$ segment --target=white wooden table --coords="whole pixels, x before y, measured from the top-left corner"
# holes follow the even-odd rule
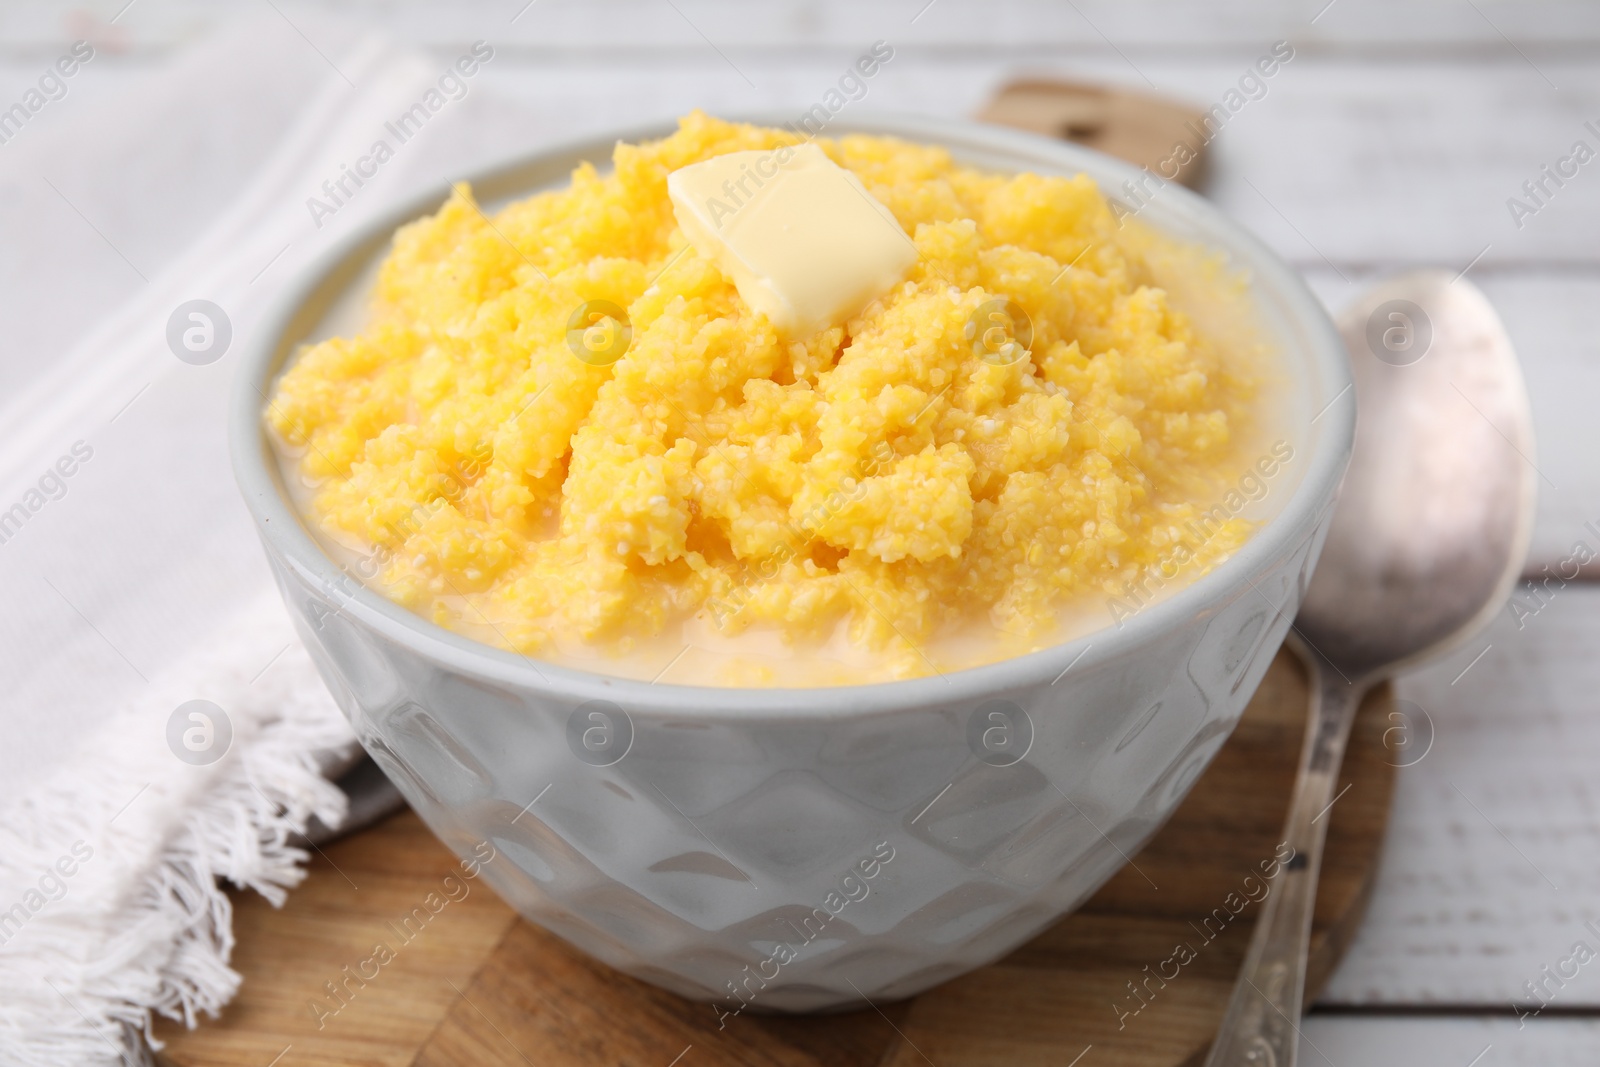
[[[1524,361],[1538,425],[1541,499],[1530,570],[1557,562],[1580,539],[1600,553],[1600,330],[1600,159],[1586,165],[1518,228],[1505,202],[1582,139],[1600,152],[1600,5],[1574,0],[1514,4],[1489,0],[1246,2],[1044,0],[791,0],[759,6],[730,0],[480,0],[437,7],[398,0],[272,0],[282,17],[312,23],[333,8],[449,60],[479,38],[497,50],[480,83],[521,107],[541,139],[686,112],[806,108],[875,40],[889,41],[896,53],[858,107],[972,114],[1001,82],[1018,73],[1063,74],[1160,91],[1209,107],[1278,39],[1292,41],[1296,56],[1214,140],[1210,196],[1299,267],[1332,309],[1378,274],[1418,264],[1466,270],[1498,306]],[[1541,970],[1560,967],[1580,940],[1600,952],[1600,863],[1600,698],[1600,585],[1569,583],[1532,617],[1501,616],[1484,640],[1403,682],[1401,694],[1427,710],[1437,731],[1428,757],[1402,772],[1380,882],[1364,931],[1306,1026],[1303,1062],[1350,1065],[1590,1064],[1600,1060],[1600,961],[1557,986]],[[224,21],[269,10],[259,4],[153,0],[97,0],[69,12],[50,0],[8,0],[0,19],[0,97],[11,100],[70,39],[87,35],[102,52],[72,91],[103,94],[147,75]],[[1515,1006],[1534,1003],[1523,984],[1544,980],[1555,995],[1542,1016],[1518,1020]],[[48,354],[74,339],[72,323],[58,336],[26,339]],[[83,299],[110,308],[123,294],[106,290]]]

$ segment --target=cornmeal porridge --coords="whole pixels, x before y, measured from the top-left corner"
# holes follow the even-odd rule
[[[485,214],[462,184],[436,214],[400,228],[377,276],[364,329],[304,347],[278,381],[266,414],[291,489],[333,556],[397,602],[450,629],[542,660],[621,676],[718,685],[834,685],[941,673],[1025,653],[1122,619],[1228,558],[1259,525],[1249,506],[1295,452],[1272,435],[1274,358],[1252,331],[1246,283],[1215,257],[1117,213],[1089,176],[996,175],[959,166],[944,149],[859,134],[800,145],[792,134],[691,114],[659,142],[617,145],[610,174],[581,165],[569,184]],[[804,150],[819,180],[860,186],[865,221],[881,213],[885,267],[843,296],[837,323],[798,315],[782,329],[741,295],[760,255],[706,230],[757,206],[765,181],[733,181],[686,237],[667,185],[670,174],[739,151],[769,181]],[[767,236],[826,229],[779,220]]]

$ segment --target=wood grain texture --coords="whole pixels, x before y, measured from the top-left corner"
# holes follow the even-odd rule
[[[1576,941],[1600,948],[1587,923],[1600,920],[1600,872],[1590,840],[1600,816],[1594,754],[1600,750],[1600,716],[1595,713],[1600,684],[1600,589],[1591,583],[1548,590],[1543,608],[1518,620],[1508,609],[1477,641],[1398,682],[1397,693],[1425,711],[1433,724],[1434,744],[1426,757],[1398,773],[1395,817],[1380,868],[1374,906],[1325,1000],[1347,1006],[1399,1003],[1439,1006],[1482,1006],[1509,1015],[1512,1003],[1539,1005],[1522,987],[1571,955]],[[1568,978],[1559,989],[1551,983],[1554,1012],[1600,1007],[1600,966],[1567,966]],[[1518,600],[1537,607],[1535,594],[1519,591]],[[1599,549],[1600,538],[1584,534]]]
[[[798,51],[831,48],[888,35],[929,48],[994,51],[1030,45],[1082,52],[1109,51],[1112,43],[1131,54],[1153,50],[1193,53],[1237,48],[1291,34],[1326,48],[1429,55],[1444,50],[1510,51],[1509,41],[1532,53],[1595,43],[1600,27],[1587,0],[1544,0],[1534,3],[1479,2],[1478,6],[1441,0],[1399,5],[1385,0],[1297,0],[1287,3],[1258,0],[1148,0],[1134,5],[1116,0],[1018,0],[983,4],[918,0],[782,0],[754,5],[740,0],[677,0],[672,6],[648,0],[607,0],[601,5],[546,0],[513,23],[526,0],[464,0],[446,5],[425,0],[362,0],[358,12],[408,43],[451,48],[485,35],[543,53],[588,47],[600,51],[706,51],[699,29],[724,50]],[[119,40],[127,49],[161,49],[190,40],[209,25],[259,9],[247,0],[166,0],[110,25],[121,4],[91,9],[68,7],[53,0],[9,0],[0,11],[0,34],[15,47],[53,48],[69,32],[122,30]],[[302,24],[328,13],[348,14],[353,6],[342,0],[276,0],[274,5]]]
[[[227,1008],[223,1022],[187,1033],[168,1023],[159,1030],[175,1040],[162,1056],[168,1063],[212,1067],[263,1067],[281,1054],[278,1067],[395,1067],[414,1062],[416,1052],[451,1006],[451,983],[464,988],[516,919],[514,912],[481,883],[462,881],[456,858],[408,811],[329,847],[312,860],[308,877],[280,911],[255,894],[234,894],[235,967],[246,976],[242,993]],[[448,902],[423,925],[414,916],[405,942],[394,926],[422,907],[427,914],[429,893],[448,900],[447,875],[470,888],[462,899]],[[390,948],[394,959],[377,966],[377,977],[349,979],[349,973],[373,971],[374,947],[381,942]],[[329,995],[327,982],[341,988],[340,1000]]]
[[[1600,1044],[1600,1020],[1589,1018],[1544,1018],[1521,1024],[1513,1017],[1414,1016],[1374,1017],[1342,1014],[1313,1016],[1303,1022],[1299,1063],[1309,1065],[1337,1064],[1341,1067],[1417,1067],[1421,1065],[1460,1067],[1475,1067],[1593,1067]]]
[[[460,870],[410,812],[337,844],[312,861],[308,882],[277,912],[255,897],[237,897],[235,964],[247,981],[220,1021],[186,1032],[167,1025],[164,1062],[172,1067],[261,1067],[281,1055],[276,1067],[345,1064],[429,1066],[532,1063],[554,1067],[598,1063],[664,1067],[681,1054],[691,1067],[909,1067],[930,1058],[941,1067],[996,1063],[1057,1065],[1093,1043],[1096,1064],[1182,1065],[1208,1042],[1243,954],[1263,882],[1246,882],[1275,852],[1303,728],[1306,694],[1303,672],[1288,653],[1280,653],[1236,731],[1167,826],[1082,909],[1000,962],[904,1003],[821,1017],[739,1016],[721,1028],[715,1011],[616,973],[521,919],[474,881],[462,901],[447,903],[409,942],[400,943],[393,925]],[[1391,706],[1386,688],[1364,705],[1342,776],[1349,788],[1331,810],[1328,851],[1318,901],[1310,989],[1321,987],[1356,928],[1370,892],[1395,774],[1384,744]],[[332,1015],[325,982],[339,983],[380,941],[395,946],[394,958]],[[1182,943],[1195,955],[1171,980],[1148,978]]]

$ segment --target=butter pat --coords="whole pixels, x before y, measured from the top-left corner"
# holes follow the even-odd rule
[[[917,258],[916,248],[889,210],[868,192],[855,175],[833,163],[816,144],[803,144],[775,149],[729,153],[678,169],[668,176],[667,187],[679,226],[694,248],[732,280],[746,304],[769,319],[784,339],[797,339],[844,321],[897,284]]]

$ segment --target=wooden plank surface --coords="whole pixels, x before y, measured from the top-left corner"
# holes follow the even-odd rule
[[[226,1023],[180,1037],[167,1052],[173,1063],[262,1067],[281,1054],[280,1067],[396,1067],[408,1063],[450,1008],[450,983],[464,987],[516,920],[515,912],[482,883],[465,879],[454,857],[408,812],[344,840],[313,860],[311,873],[280,912],[255,895],[234,895],[235,966],[247,975],[244,990],[226,1009]],[[397,930],[395,925],[417,908],[428,908],[429,893],[447,902],[425,925]],[[373,951],[382,942],[393,957],[385,962]]]
[[[1187,53],[1236,48],[1262,38],[1297,33],[1325,48],[1385,52],[1402,50],[1414,60],[1445,50],[1507,50],[1507,38],[1534,55],[1600,42],[1600,26],[1587,0],[1551,0],[1522,4],[1483,0],[1477,5],[1437,0],[1398,5],[1384,0],[1294,0],[1288,3],[1224,0],[1198,5],[1189,0],[1148,0],[1134,5],[1115,0],[1012,0],[1002,3],[963,3],[957,0],[777,0],[757,5],[738,0],[676,0],[672,6],[649,0],[541,0],[537,11],[511,22],[527,0],[464,0],[446,5],[417,0],[364,0],[356,12],[407,42],[453,49],[481,34],[474,32],[484,25],[505,27],[504,37],[541,51],[705,49],[696,24],[722,48],[787,52],[833,48],[895,28],[921,46],[967,52],[1033,47],[1110,52],[1109,41],[1131,54],[1155,50]],[[140,18],[118,19],[129,49],[159,49],[182,44],[229,17],[256,10],[247,0],[145,0]],[[9,0],[0,13],[0,33],[13,49],[54,45],[65,25],[106,27],[126,0],[67,9],[52,0]],[[276,0],[274,6],[301,20],[352,7],[337,0]]]
[[[1584,924],[1600,920],[1600,878],[1594,828],[1600,817],[1600,790],[1595,783],[1594,753],[1600,752],[1600,657],[1600,588],[1588,584],[1555,591],[1538,614],[1518,619],[1504,612],[1484,638],[1398,684],[1400,695],[1426,710],[1434,726],[1434,746],[1425,758],[1400,772],[1395,817],[1380,869],[1376,899],[1349,957],[1323,999],[1345,1005],[1395,1004],[1480,1006],[1508,1013],[1513,1002],[1538,1006],[1522,983],[1543,980],[1544,967],[1568,971],[1568,981],[1547,985],[1557,1011],[1600,1008],[1600,968],[1562,964],[1580,939],[1600,952],[1600,938]]]
[[[1365,1017],[1354,1015],[1315,1015],[1305,1020],[1299,1055],[1301,1064],[1346,1067],[1417,1067],[1430,1064],[1445,1067],[1513,1067],[1591,1067],[1596,1061],[1596,1049],[1600,1047],[1600,1020],[1581,1018],[1543,1018],[1522,1025],[1513,1017],[1442,1015],[1432,1016]]]
[[[258,1067],[279,1055],[279,1067],[319,1067],[338,1063],[472,1065],[525,1061],[553,1067],[598,1063],[662,1065],[692,1046],[695,1066],[862,1067],[919,1063],[928,1055],[942,1067],[994,1063],[1055,1065],[1090,1043],[1100,1048],[1096,1063],[1129,1067],[1179,1067],[1205,1046],[1225,1003],[1257,910],[1245,901],[1271,883],[1245,882],[1274,858],[1304,724],[1306,694],[1302,670],[1281,651],[1239,727],[1168,825],[1082,909],[1004,960],[905,1003],[810,1019],[741,1015],[723,1024],[710,1005],[692,1003],[612,971],[523,920],[459,870],[443,847],[408,813],[332,846],[313,861],[307,883],[277,912],[255,897],[237,897],[235,965],[247,979],[221,1020],[189,1033],[163,1027],[171,1067]],[[1349,787],[1331,811],[1328,852],[1318,901],[1311,986],[1321,986],[1354,934],[1370,893],[1397,762],[1387,692],[1379,691],[1364,707],[1341,778]],[[421,904],[438,913],[403,944],[394,922]],[[1187,945],[1193,959],[1173,963],[1179,945]],[[393,948],[388,963],[374,945]]]

